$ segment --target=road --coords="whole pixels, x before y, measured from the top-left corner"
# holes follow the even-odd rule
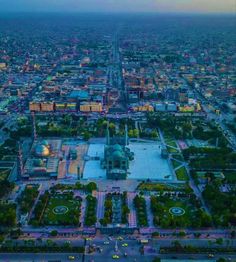
[[[113,261],[112,255],[117,255],[120,257],[119,261],[140,261],[152,261],[153,258],[157,256],[163,258],[170,258],[174,257],[181,258],[191,258],[206,259],[208,254],[159,254],[160,247],[165,247],[172,246],[173,241],[177,240],[182,245],[190,245],[200,247],[209,247],[236,246],[236,239],[229,241],[225,240],[222,245],[218,245],[215,241],[204,238],[200,239],[192,238],[186,239],[188,238],[160,239],[149,239],[149,243],[144,247],[144,256],[140,252],[141,245],[138,240],[140,238],[130,237],[132,238],[125,237],[121,240],[118,240],[114,237],[101,236],[90,240],[84,241],[84,239],[76,237],[72,238],[66,238],[60,237],[50,238],[58,245],[63,245],[64,243],[69,241],[71,246],[83,246],[86,244],[85,248],[86,252],[83,258],[82,254],[67,253],[63,254],[58,253],[56,254],[28,254],[24,253],[20,254],[0,254],[0,261],[8,262],[19,261],[25,262],[30,261],[69,261],[69,256],[75,256],[75,261]],[[214,256],[217,258],[222,257],[236,259],[236,253],[234,254],[221,254]],[[94,246],[94,252],[88,254],[89,246]],[[44,245],[47,240],[46,238],[40,241],[38,245]],[[26,240],[14,240],[23,244]]]
[[[34,254],[28,253],[30,254],[20,254],[16,253],[18,254],[1,254],[0,257],[0,262],[40,262],[55,261],[59,261],[63,262],[70,261],[68,257],[71,255],[76,257],[77,258],[73,261],[83,261],[80,255],[72,253],[66,253],[60,254],[56,253]],[[171,258],[175,257],[181,259],[206,259],[209,257],[205,254],[190,254],[186,255],[171,254],[167,255],[160,255],[157,257],[164,258]],[[136,262],[149,262],[152,260],[149,260],[155,257],[155,254],[151,257],[140,256],[139,254],[139,256],[127,258],[122,258],[117,261],[124,262],[134,262],[136,258]],[[85,257],[84,262],[92,262],[90,261],[99,262],[105,262],[115,261],[114,259],[110,258],[106,258],[106,260],[101,256],[93,256],[89,257]],[[222,257],[227,258],[231,258],[231,261],[235,261],[236,257],[236,255],[232,255],[222,254],[220,255],[215,255],[215,259]]]

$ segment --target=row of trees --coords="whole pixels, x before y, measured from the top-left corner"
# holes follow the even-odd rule
[[[54,253],[63,253],[67,252],[76,253],[84,253],[84,247],[82,246],[76,246],[78,247],[67,245],[68,246],[64,245],[59,246],[57,243],[53,242],[53,245],[47,246],[49,245],[34,246],[22,245],[2,246],[0,248],[0,252],[9,253],[45,253],[51,252]]]
[[[16,205],[14,204],[0,204],[0,226],[12,227],[16,225]]]
[[[146,201],[145,198],[139,195],[136,195],[134,199],[134,204],[136,211],[138,222],[139,226],[144,227],[148,226],[147,213],[146,205]]]
[[[40,195],[40,196],[35,207],[33,212],[33,216],[30,221],[30,225],[31,224],[34,226],[38,226],[42,225],[41,221],[42,221],[44,211],[48,202],[50,195],[48,191],[47,191],[42,195]]]
[[[60,191],[67,190],[83,190],[90,193],[94,190],[97,190],[97,184],[94,182],[90,182],[87,184],[83,184],[79,182],[74,183],[76,184],[57,184],[52,187],[53,190],[62,190]]]
[[[224,193],[219,190],[219,185],[216,185],[218,184],[214,182],[207,185],[206,186],[202,194],[212,211],[214,223],[218,226],[236,226],[236,197],[235,192],[226,192]]]
[[[86,200],[87,204],[86,208],[85,219],[84,224],[87,226],[91,226],[95,224],[97,220],[96,214],[97,204],[97,198],[92,196],[93,195],[87,195]]]
[[[4,180],[0,181],[0,199],[10,193],[14,187],[14,184],[10,182],[7,180]]]
[[[127,192],[123,192],[122,196],[121,194],[122,208],[121,206],[122,210],[122,213],[121,218],[122,224],[124,224],[128,223],[128,216],[130,212],[130,210],[127,205]]]
[[[112,218],[113,214],[112,209],[112,195],[113,194],[109,193],[107,194],[106,195],[104,206],[105,207],[104,218],[99,220],[101,221],[100,222],[102,226],[108,226],[106,225],[112,223]]]
[[[194,168],[195,169],[220,169],[235,168],[236,158],[236,153],[232,152],[233,151],[229,148],[217,148],[199,147],[201,148],[193,147],[189,147],[188,149],[184,149],[183,151],[183,155],[185,159],[190,161],[190,167]]]
[[[37,198],[39,192],[38,190],[38,186],[26,186],[24,190],[21,194],[20,199],[19,197],[18,202],[20,207],[20,211],[24,214],[28,213],[31,209],[34,203],[36,198]]]

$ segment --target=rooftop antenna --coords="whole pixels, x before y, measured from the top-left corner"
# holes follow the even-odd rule
[[[125,146],[129,145],[128,144],[128,128],[126,123],[125,125]]]

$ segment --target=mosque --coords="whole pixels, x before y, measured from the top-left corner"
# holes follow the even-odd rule
[[[128,142],[127,127],[126,128],[124,137],[116,137],[110,138],[109,129],[107,126],[106,146],[105,144],[104,151],[104,157],[101,161],[101,167],[105,169],[106,169],[106,175],[107,179],[115,179],[117,180],[126,179],[128,174],[129,165],[129,161],[131,161],[134,159],[134,155],[127,146]]]
[[[22,175],[23,178],[57,178],[58,172],[58,167],[60,159],[61,140],[55,139],[51,139],[49,140],[35,140],[32,147],[30,155],[25,164],[24,168],[24,172]]]

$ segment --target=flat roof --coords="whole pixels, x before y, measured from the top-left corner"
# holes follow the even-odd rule
[[[81,98],[85,99],[89,97],[89,95],[87,91],[81,90],[73,90],[69,95],[70,98]]]

